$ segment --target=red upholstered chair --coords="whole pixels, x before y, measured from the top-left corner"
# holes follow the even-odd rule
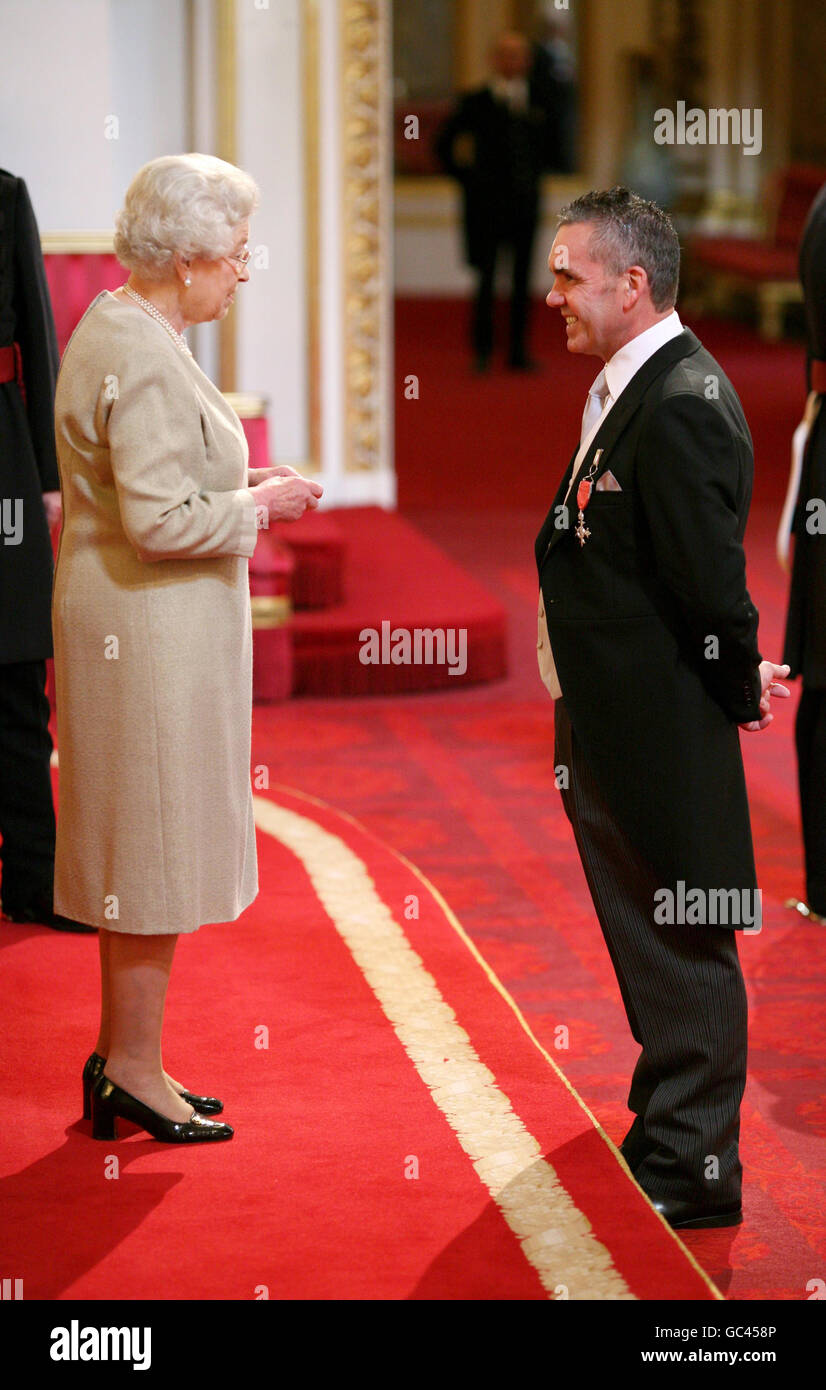
[[[291,590],[292,607],[296,610],[328,608],[341,603],[344,597],[344,572],[346,545],[340,528],[326,513],[314,511],[306,514],[298,525],[290,523],[273,523],[270,534],[293,559]],[[226,393],[226,397],[242,420],[250,451],[250,468],[265,468],[271,466],[271,460],[266,402],[258,396]]]
[[[734,236],[697,236],[688,244],[689,258],[695,277],[699,269],[707,280],[710,275],[716,283],[716,298],[732,284],[750,288],[757,297],[761,335],[769,341],[781,337],[783,310],[787,304],[800,301],[802,297],[797,270],[798,246],[808,212],[820,188],[826,181],[826,168],[796,164],[778,171],[767,181],[764,214],[769,233],[765,238]]]
[[[290,552],[271,531],[260,532],[257,545],[249,566],[253,635],[253,700],[263,703],[286,699],[291,695],[293,686],[293,656],[291,627],[294,560]],[[262,397],[225,392],[226,398],[241,419],[249,447],[249,467],[259,469],[271,466],[266,401]]]
[[[261,532],[249,567],[253,633],[253,700],[264,704],[289,698],[293,688],[293,651],[290,624],[292,613],[292,582],[294,562],[288,550],[266,530]]]
[[[264,469],[272,466],[266,398],[257,395],[232,392],[223,392],[225,399],[232,407],[241,420],[249,448],[249,467],[255,469]]]
[[[114,290],[126,281],[127,273],[111,251],[96,249],[70,249],[83,246],[80,238],[62,238],[58,234],[43,236],[44,262],[48,281],[60,353],[62,354],[74,329],[88,306],[102,289]]]
[[[346,543],[341,528],[329,514],[317,510],[305,514],[297,525],[286,523],[273,524],[273,535],[289,549],[295,560],[295,570],[293,582],[293,604],[296,611],[331,608],[344,602],[344,582],[346,555]]]

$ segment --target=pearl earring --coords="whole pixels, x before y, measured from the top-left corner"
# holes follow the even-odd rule
[[[186,287],[192,286],[191,285],[191,279],[188,275],[185,279],[184,283]]]

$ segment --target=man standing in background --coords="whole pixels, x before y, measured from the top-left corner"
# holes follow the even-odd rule
[[[478,276],[470,337],[477,372],[488,371],[493,348],[493,305],[497,260],[503,249],[512,255],[512,282],[508,366],[523,371],[534,366],[527,353],[530,267],[539,210],[540,181],[547,147],[547,115],[530,74],[532,54],[524,35],[506,31],[497,39],[492,52],[493,73],[488,83],[463,95],[438,136],[436,150],[444,169],[462,185],[465,256]]]

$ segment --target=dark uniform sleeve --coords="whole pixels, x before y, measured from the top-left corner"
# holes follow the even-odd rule
[[[28,421],[42,492],[55,491],[60,487],[54,435],[54,397],[59,358],[56,335],[36,220],[25,183],[18,178],[15,214],[14,260],[14,310],[16,323],[15,336],[20,345]]]
[[[807,332],[807,390],[811,390],[811,363],[813,358],[826,360],[826,184],[817,196],[809,212],[802,236],[799,257],[799,272],[803,290]]]
[[[453,111],[447,118],[439,130],[434,145],[436,155],[446,173],[462,182],[468,177],[469,169],[467,165],[457,161],[454,149],[454,144],[458,136],[464,134],[475,135],[475,127],[470,119],[466,97],[460,97]]]

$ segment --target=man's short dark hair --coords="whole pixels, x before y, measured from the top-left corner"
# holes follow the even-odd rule
[[[588,255],[604,264],[611,274],[620,275],[632,265],[640,265],[646,272],[653,304],[658,313],[673,307],[676,302],[679,280],[680,253],[679,238],[668,214],[656,204],[643,198],[621,185],[606,191],[591,191],[572,201],[559,215],[559,227],[581,222],[593,224],[594,228],[588,244]]]

